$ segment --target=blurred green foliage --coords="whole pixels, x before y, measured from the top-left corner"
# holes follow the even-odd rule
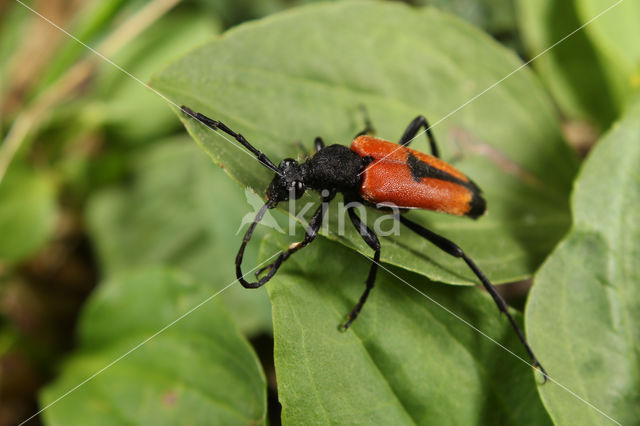
[[[9,266],[25,259],[42,247],[55,231],[55,223],[57,211],[57,205],[55,195],[55,182],[44,173],[17,165],[11,168],[0,188],[0,236],[0,263]]]
[[[114,360],[123,357],[119,362],[87,384],[83,389],[68,396],[45,412],[47,424],[59,425],[80,424],[90,419],[92,424],[148,423],[173,425],[178,424],[208,424],[212,419],[221,424],[263,424],[266,413],[265,379],[256,356],[218,300],[207,301],[212,296],[208,288],[193,283],[183,275],[161,269],[150,269],[122,275],[102,284],[84,311],[80,323],[78,347],[74,356],[66,361],[57,380],[50,384],[42,395],[43,406],[52,403],[65,392]],[[204,305],[190,312],[206,301]]]
[[[563,113],[573,119],[589,120],[602,129],[606,129],[619,114],[621,109],[620,99],[614,83],[609,79],[606,69],[607,58],[599,57],[592,41],[586,31],[579,31],[537,59],[533,65],[555,98]],[[575,7],[576,0],[559,2],[551,0],[530,1],[520,0],[518,4],[520,26],[529,54],[533,56],[542,52],[550,46],[566,37],[582,25]]]

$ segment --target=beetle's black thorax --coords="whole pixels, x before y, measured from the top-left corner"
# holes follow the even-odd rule
[[[309,187],[316,190],[329,189],[335,189],[341,192],[353,192],[359,190],[362,178],[360,174],[368,162],[346,146],[334,144],[326,147],[317,152],[314,156],[303,164],[305,177],[305,184]]]

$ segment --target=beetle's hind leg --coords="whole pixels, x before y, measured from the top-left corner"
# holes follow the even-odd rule
[[[471,258],[470,259],[461,248],[451,241],[408,219],[404,216],[399,215],[395,215],[395,219],[399,221],[411,230],[429,241],[445,252],[455,257],[462,258],[476,276],[493,299],[499,310],[506,316],[533,363],[533,366],[541,371],[544,377],[545,383],[548,379],[548,375],[538,360],[525,337],[524,334],[508,310],[508,306],[492,284]]]
[[[401,138],[398,143],[403,146],[407,146],[411,143],[418,133],[421,127],[424,127],[430,146],[432,154],[435,157],[440,158],[439,151],[434,137],[431,131],[430,125],[425,117],[421,115],[419,115],[409,124]]]
[[[375,252],[366,282],[366,287],[358,302],[347,317],[347,321],[341,326],[343,330],[346,330],[353,322],[357,317],[366,301],[371,290],[374,286],[379,262],[380,260],[380,243],[377,236],[360,218],[355,211],[354,207],[348,207],[348,213],[352,222],[362,238]]]

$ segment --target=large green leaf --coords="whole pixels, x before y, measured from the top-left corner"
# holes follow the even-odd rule
[[[114,188],[99,193],[91,199],[88,209],[88,221],[104,271],[108,275],[149,265],[162,264],[178,267],[196,277],[211,290],[221,289],[235,280],[234,259],[242,235],[237,235],[244,215],[252,212],[251,206],[244,201],[242,190],[226,178],[223,172],[209,161],[185,135],[172,140],[161,142],[140,152],[133,162],[133,175],[128,188]],[[270,307],[264,289],[248,291],[236,284],[221,296],[244,331],[252,332],[271,328]],[[247,255],[247,269],[256,265],[257,247],[251,246]]]
[[[256,356],[237,330],[218,300],[210,300],[177,322],[44,411],[44,420],[51,425],[69,425],[84,424],[90,419],[91,424],[105,425],[126,424],[189,424],[198,425],[221,424],[261,424],[265,422],[266,402],[265,379]],[[85,309],[80,322],[79,349],[64,365],[59,377],[42,392],[41,401],[43,406],[54,402],[59,397],[210,297],[214,292],[191,282],[184,277],[164,270],[149,270],[139,273],[121,276],[102,286]]]
[[[347,143],[364,126],[357,105],[366,104],[380,136],[396,141],[411,118],[423,113],[435,123],[522,65],[515,56],[466,23],[432,9],[415,9],[399,4],[348,2],[305,7],[238,27],[220,39],[195,50],[153,77],[151,84],[179,104],[184,104],[223,121],[247,137],[276,161],[300,152],[295,141],[303,141],[308,148],[315,136],[322,135],[328,143]],[[413,218],[461,243],[496,282],[528,277],[569,226],[567,195],[576,169],[576,159],[562,141],[553,110],[540,85],[527,69],[517,72],[434,128],[446,160],[463,153],[463,159],[455,164],[485,189],[490,212],[477,222],[434,213],[412,213]],[[415,235],[405,232],[383,244],[383,260],[438,279],[454,283],[468,283],[473,277],[466,267]],[[199,123],[185,119],[186,127],[203,149],[238,181],[262,194],[272,175],[248,155]],[[332,208],[330,237],[365,252],[367,248],[350,226],[344,236],[336,235],[336,210]],[[414,146],[427,149],[423,137]]]
[[[53,233],[57,214],[56,193],[55,185],[51,177],[47,174],[35,172],[22,164],[13,164],[0,184],[0,264],[8,265],[22,260],[37,251],[46,243]]]
[[[636,103],[626,116],[592,151],[578,178],[573,196],[574,228],[536,275],[536,283],[530,296],[527,312],[527,321],[530,338],[553,379],[623,424],[637,424],[640,414],[640,296],[638,289],[640,280],[640,224],[637,213],[640,209],[640,103]],[[540,389],[544,402],[557,424],[609,424],[608,419],[554,383]]]
[[[621,94],[616,92],[615,87],[608,79],[606,60],[599,56],[591,40],[583,29],[555,45],[580,27],[582,23],[578,17],[575,5],[576,0],[557,1],[553,0],[519,0],[517,4],[520,27],[526,47],[531,58],[536,57],[532,65],[538,72],[562,110],[569,117],[575,119],[588,119],[605,130],[618,115],[621,108]]]
[[[346,333],[340,333],[337,328],[363,292],[370,260],[332,242],[320,239],[290,259],[267,287],[273,304],[276,371],[284,424],[465,424],[492,424],[537,425],[548,424],[549,420],[536,394],[534,376],[528,366],[460,320],[462,318],[525,360],[526,355],[510,325],[500,314],[488,295],[475,288],[453,287],[431,282],[419,275],[391,267],[390,273],[380,270],[375,286],[360,316]],[[263,259],[276,252],[278,245],[266,243],[262,249]],[[427,295],[431,301],[410,287],[406,282]]]

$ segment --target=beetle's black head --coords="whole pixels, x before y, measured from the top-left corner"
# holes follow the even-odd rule
[[[276,203],[292,199],[300,199],[306,190],[306,186],[304,182],[304,172],[303,167],[296,161],[290,158],[282,160],[278,167],[279,172],[271,182],[267,190],[267,198],[275,204]]]

